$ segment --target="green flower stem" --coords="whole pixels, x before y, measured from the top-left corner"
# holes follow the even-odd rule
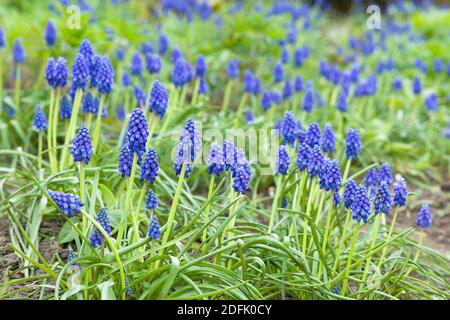
[[[165,119],[159,133],[159,137],[162,137],[171,121],[173,114],[175,114],[180,100],[181,94],[181,90],[175,88],[173,92],[173,100],[169,100],[170,112],[167,112],[166,115]]]
[[[89,111],[86,115],[85,124],[86,122],[86,126],[90,132],[91,130],[91,129],[93,114],[90,112]]]
[[[140,194],[135,213],[133,215],[133,231],[134,231],[133,235],[134,235],[132,243],[139,241],[139,216],[142,206],[144,199],[148,186],[148,181],[145,181],[141,190]]]
[[[249,95],[247,92],[245,92],[242,97],[236,113],[235,116],[234,122],[234,126],[236,127],[238,126],[242,116],[243,110],[244,108]]]
[[[347,288],[348,280],[350,271],[351,263],[352,260],[355,247],[357,238],[359,233],[360,226],[360,222],[357,222],[355,228],[351,244],[348,258],[344,275],[344,278],[342,287],[340,295],[344,296],[345,295]]]
[[[229,105],[230,98],[234,82],[235,81],[230,79],[227,84],[226,87],[224,94],[223,102],[221,111],[224,116],[226,115]]]
[[[155,131],[158,119],[159,118],[155,115],[157,114],[153,112],[149,115],[148,123],[149,133],[148,138],[146,144],[146,149],[148,149],[150,147],[153,135]]]
[[[38,150],[37,161],[38,169],[41,170],[42,168],[42,150],[43,140],[42,133],[43,132],[39,131],[38,136]]]
[[[167,226],[162,239],[160,247],[162,247],[160,254],[161,256],[164,255],[164,246],[169,239],[173,226],[175,216],[178,205],[181,192],[183,184],[185,179],[185,175],[187,164],[184,162],[181,169],[177,186],[170,211],[168,217]],[[158,268],[161,260],[158,260],[155,265],[155,269]]]
[[[53,173],[56,173],[57,167],[57,135],[58,121],[60,106],[60,101],[61,89],[57,88],[56,91],[56,97],[54,103],[53,118],[49,120],[52,122],[52,156],[55,162],[54,167],[55,165],[55,172]]]
[[[375,218],[374,225],[372,230],[371,241],[370,245],[369,250],[372,250],[375,246],[376,240],[377,240],[380,223],[381,218],[382,217],[378,216],[382,214],[378,214]],[[366,263],[359,287],[359,288],[360,293],[363,289],[368,275],[368,270],[370,266],[372,256],[369,256],[366,262]]]
[[[419,236],[418,245],[421,246],[423,242],[425,234],[424,232],[420,232]],[[418,248],[417,250],[413,260],[413,263],[416,264],[418,260],[420,254],[420,250]],[[409,275],[412,270],[412,266],[411,268],[410,266],[404,275],[404,279],[405,278]]]
[[[247,266],[245,256],[243,250],[244,242],[240,239],[239,239],[236,244],[237,246],[237,250],[240,257],[242,269],[242,280],[245,281],[247,280]]]
[[[194,85],[193,91],[192,94],[191,105],[195,104],[197,102],[199,86],[200,82],[200,78],[196,78]]]
[[[277,179],[276,186],[276,190],[275,195],[273,200],[271,213],[268,228],[268,234],[272,233],[273,225],[274,225],[275,217],[277,213],[279,203],[279,199],[282,189],[282,183],[283,175],[279,174]]]
[[[334,196],[333,192],[330,192],[330,195],[328,211],[326,224],[322,246],[322,252],[326,252],[327,245],[329,236],[331,231],[330,230],[331,221],[333,210],[333,200]],[[322,260],[320,259],[317,277],[319,280],[322,274],[323,266]]]
[[[293,202],[293,211],[299,212],[300,211],[302,195],[304,191],[305,184],[308,175],[306,171],[300,173],[301,175],[300,181],[298,185],[296,186],[296,190]],[[291,237],[294,235],[295,227],[295,220],[293,214],[292,215],[291,220],[291,224],[289,232],[289,237]]]
[[[62,152],[61,157],[60,166],[60,170],[65,170],[68,155],[68,151],[69,145],[72,140],[74,136],[76,124],[83,94],[81,87],[76,90],[74,101],[72,113],[66,133],[65,137],[65,141]]]
[[[20,111],[20,104],[21,86],[21,65],[16,63],[15,85],[15,105],[18,111]]]
[[[188,87],[185,85],[184,85],[181,91],[181,94],[179,98],[179,106],[183,106],[186,98]]]
[[[393,232],[394,227],[397,217],[399,209],[399,206],[396,206],[395,209],[394,214],[389,231],[388,235],[387,236],[386,241],[389,241]],[[378,262],[377,268],[380,268],[382,264],[386,254],[387,250],[387,245],[383,250],[381,254],[380,258]]]
[[[131,98],[130,100],[130,94],[129,90],[125,90],[124,99],[124,103],[125,115],[127,115],[129,111],[130,102]]]
[[[227,237],[229,238],[233,237],[234,233],[235,232],[231,231],[235,226],[236,220],[236,216],[233,216],[233,217],[230,222],[226,229],[227,229]],[[239,201],[236,201],[232,207],[230,209],[230,215],[232,215],[239,204]],[[239,197],[239,193],[238,193],[234,191],[232,193],[232,199],[240,198]]]
[[[47,136],[47,151],[50,164],[50,166],[52,174],[56,173],[56,171],[54,167],[55,166],[55,162],[52,155],[52,121],[48,121]],[[53,118],[53,113],[55,98],[55,90],[53,87],[50,92],[50,96],[49,113],[48,115],[50,120]]]
[[[84,218],[88,220],[101,232],[109,248],[112,252],[116,260],[118,266],[120,279],[120,284],[119,291],[121,294],[122,299],[126,299],[125,290],[126,286],[125,285],[125,275],[123,265],[117,250],[114,245],[110,237],[103,228],[96,220],[83,210],[81,210],[83,217]]]
[[[351,164],[351,159],[352,158],[348,159],[346,165],[343,177],[343,179],[341,180],[345,181],[346,181],[346,180],[348,176]]]
[[[211,198],[214,191],[215,175],[216,174],[212,174],[210,180],[209,188],[208,193],[208,200],[209,202],[211,201]],[[211,206],[211,204],[210,202],[207,206],[205,209],[205,223],[208,223],[209,219],[209,214]],[[207,228],[205,228],[202,235],[202,243],[204,243],[206,242],[207,234]]]
[[[324,206],[326,193],[325,191],[322,192],[319,188],[320,192],[320,195],[319,204],[316,216],[315,223],[316,224],[318,225],[322,214],[323,204]]]
[[[339,243],[338,249],[336,255],[335,261],[333,266],[333,270],[336,270],[337,267],[340,259],[339,259],[343,249],[345,240],[345,235],[347,231],[348,226],[352,215],[350,211],[348,209],[346,213],[346,218],[343,229],[341,239]]]
[[[93,153],[95,153],[97,149],[99,143],[100,137],[101,125],[102,119],[101,114],[102,116],[102,110],[106,96],[105,94],[101,94],[100,97],[100,103],[98,108],[96,122],[95,129],[93,135]]]
[[[307,218],[304,221],[303,239],[302,244],[302,254],[306,254],[307,239],[308,227],[308,221],[307,219],[310,215],[312,204],[312,199],[314,195],[314,192],[316,183],[316,179],[313,178],[311,181],[310,192],[308,196],[308,200],[307,204],[306,215]]]
[[[79,176],[80,194],[80,198],[81,202],[85,203],[85,177],[84,162],[82,161],[80,162],[79,163]],[[87,228],[87,221],[83,215],[82,220],[82,230],[83,234],[86,234]]]
[[[134,183],[134,178],[136,174],[137,166],[138,156],[136,152],[134,152],[133,155],[133,163],[131,167],[131,171],[129,179],[128,178],[127,192],[125,200],[125,213],[122,217],[122,222],[121,227],[118,232],[122,231],[117,237],[117,247],[120,248],[122,240],[123,235],[127,233],[127,229],[128,219],[132,205],[132,195]]]

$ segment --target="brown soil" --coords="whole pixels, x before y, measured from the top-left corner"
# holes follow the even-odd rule
[[[446,253],[450,253],[450,193],[446,186],[443,186],[439,189],[431,191],[411,190],[416,193],[413,207],[406,210],[406,212],[399,212],[396,225],[404,228],[416,226],[416,218],[422,204],[429,203],[433,216],[433,221],[431,226],[423,230],[426,234],[424,241],[426,245],[441,252]]]

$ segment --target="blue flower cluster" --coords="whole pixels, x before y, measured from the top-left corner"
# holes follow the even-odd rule
[[[98,213],[96,217],[96,220],[108,235],[110,235],[111,231],[108,214],[105,208],[100,208]],[[103,235],[98,228],[95,227],[90,238],[89,237],[90,242],[93,246],[97,248],[102,244],[104,240],[104,236]]]
[[[150,112],[154,112],[162,119],[164,116],[168,106],[169,100],[169,98],[166,90],[162,84],[159,80],[156,80],[153,85],[151,91],[149,99],[149,110]]]
[[[290,164],[290,158],[287,150],[285,146],[281,145],[278,149],[275,162],[276,172],[276,174],[279,174],[286,175],[288,171]]]
[[[81,208],[85,204],[81,202],[78,196],[70,193],[59,192],[57,191],[48,190],[48,193],[51,198],[56,204],[61,211],[65,214],[69,215],[69,217],[73,217],[74,215],[81,213]]]
[[[71,153],[75,162],[83,162],[86,164],[88,164],[92,156],[92,147],[90,135],[88,130],[85,125],[81,125],[79,130],[77,134],[73,140],[71,144]]]
[[[46,116],[44,112],[40,106],[37,106],[35,110],[33,122],[33,126],[35,130],[42,132],[44,132],[47,128],[48,125]]]
[[[157,240],[159,240],[160,236],[160,225],[157,217],[155,216],[154,216],[151,221],[149,225],[148,233],[148,237]]]
[[[155,149],[153,148],[149,148],[146,155],[144,160],[141,164],[141,171],[140,180],[143,181],[147,181],[151,183],[153,183],[157,176],[158,176],[159,166],[158,161],[158,157]]]

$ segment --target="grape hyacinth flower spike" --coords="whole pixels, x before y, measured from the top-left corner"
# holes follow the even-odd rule
[[[106,233],[109,236],[111,232],[111,229],[108,214],[105,208],[100,208],[96,217],[96,220]],[[97,227],[95,227],[90,238],[89,238],[91,245],[92,245],[97,248],[104,242],[104,236],[101,232]]]
[[[44,36],[48,47],[51,47],[55,45],[57,35],[56,28],[53,22],[52,21],[48,21],[45,31],[45,36]]]
[[[148,237],[151,238],[155,240],[159,240],[160,238],[160,225],[157,217],[155,216],[154,216],[151,221],[149,225],[148,233]]]
[[[93,153],[92,151],[92,147],[90,135],[88,129],[85,125],[81,125],[80,129],[75,137],[72,141],[71,146],[71,153],[75,162],[84,162],[84,164],[88,164],[91,158]]]
[[[430,227],[432,224],[432,213],[431,211],[428,203],[424,203],[418,213],[416,221],[416,223],[419,227],[424,228]]]
[[[51,190],[47,190],[50,197],[56,204],[62,213],[66,214],[70,217],[72,217],[76,214],[81,214],[81,208],[85,205],[79,200],[78,196],[70,193],[59,192]]]
[[[336,140],[333,129],[331,125],[332,124],[327,123],[324,128],[323,134],[321,142],[322,146],[322,150],[326,153],[328,153],[331,155],[333,155],[335,148]]]
[[[104,105],[106,95],[112,93],[112,88],[114,84],[114,69],[111,62],[105,54],[99,61],[98,69],[96,73],[95,81],[97,85],[97,89],[100,95],[100,99],[95,128],[93,135],[93,145],[94,151],[97,150],[100,139],[100,137],[102,114],[101,110],[106,107]]]

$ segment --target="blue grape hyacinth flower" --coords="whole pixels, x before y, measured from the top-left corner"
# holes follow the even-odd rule
[[[89,40],[85,39],[81,42],[78,53],[82,55],[85,59],[87,64],[87,66],[89,69],[93,58],[95,54],[93,47]]]
[[[221,172],[225,170],[225,165],[222,147],[217,143],[213,143],[211,146],[210,152],[208,158],[208,164],[209,168],[208,173],[209,175],[214,174],[219,177],[221,173]]]
[[[351,209],[353,217],[358,222],[362,220],[366,223],[369,216],[371,214],[370,209],[371,205],[369,197],[367,191],[366,187],[363,185],[358,185],[352,199]]]
[[[48,21],[47,25],[46,25],[44,37],[48,46],[51,47],[55,44],[57,36],[57,33],[56,28],[53,22],[52,21]]]
[[[122,85],[125,87],[130,86],[132,83],[131,77],[129,75],[125,70],[122,75]]]
[[[5,35],[3,30],[0,26],[0,48],[4,48],[5,46]]]
[[[334,152],[335,148],[336,140],[333,129],[331,125],[332,124],[327,123],[324,128],[323,134],[321,142],[322,148],[325,153],[329,153],[331,156]]]
[[[416,224],[420,227],[424,228],[429,227],[432,225],[432,213],[428,203],[424,203],[418,213],[416,221]]]
[[[159,44],[158,53],[162,56],[163,56],[167,53],[169,46],[169,42],[167,37],[162,33],[161,32],[158,36],[158,40]]]
[[[155,80],[152,87],[150,94],[149,101],[149,110],[150,112],[154,112],[162,119],[164,116],[168,106],[169,101],[169,97],[167,92],[165,88],[159,80]]]
[[[277,83],[281,82],[283,80],[284,72],[283,68],[281,63],[276,63],[278,64],[275,64],[273,71],[274,82]]]
[[[369,189],[375,187],[375,188],[379,185],[380,181],[380,177],[379,172],[376,168],[372,168],[366,173],[365,178],[365,186]]]
[[[285,113],[285,117],[283,122],[282,122],[280,130],[281,134],[283,137],[283,144],[288,144],[292,146],[294,145],[297,135],[297,123],[295,119],[294,114],[289,111]]]
[[[96,217],[96,220],[108,235],[110,235],[111,231],[111,229],[108,214],[105,208],[100,208]],[[90,242],[94,247],[98,248],[104,241],[104,237],[103,235],[97,227],[95,227],[90,238],[89,237]]]
[[[146,208],[150,210],[154,210],[154,209],[158,208],[158,200],[156,194],[151,189],[147,192],[146,203]]]
[[[92,149],[91,138],[88,130],[85,125],[81,125],[79,130],[75,137],[71,143],[71,153],[75,162],[83,162],[86,164],[88,164],[92,156]]]
[[[309,126],[305,136],[305,142],[312,148],[317,145],[320,145],[321,139],[321,131],[319,126],[316,122],[312,122]]]
[[[300,171],[304,171],[307,168],[312,151],[310,146],[305,143],[301,143],[299,147],[297,158],[297,165]]]
[[[192,119],[188,119],[185,124],[184,128],[181,134],[175,159],[174,164],[174,168],[177,176],[179,175],[182,169],[183,163],[186,163],[186,167],[185,176],[187,178],[192,170],[192,161],[194,161],[196,154],[201,148],[201,139],[195,123]]]
[[[313,110],[314,106],[314,94],[313,89],[312,87],[308,87],[305,95],[303,99],[302,110],[308,113],[309,113]]]
[[[205,59],[203,55],[201,54],[200,53],[197,57],[195,64],[195,71],[196,77],[201,78],[202,78],[205,76],[207,69],[207,67]]]
[[[42,132],[44,132],[47,128],[48,125],[46,116],[44,112],[40,106],[38,105],[35,110],[33,122],[33,126],[35,130]]]
[[[404,206],[406,203],[406,199],[408,195],[408,191],[406,181],[403,177],[399,177],[394,185],[393,190],[394,197],[393,198],[393,202],[395,206]]]
[[[16,38],[13,47],[13,60],[14,64],[20,64],[24,62],[26,58],[25,51],[21,41],[19,40],[21,39]]]
[[[315,177],[315,176],[320,174],[324,163],[324,158],[321,150],[319,146],[317,145],[312,148],[312,149],[307,166],[307,170],[311,178]]]
[[[263,90],[260,104],[262,109],[265,111],[267,111],[272,106],[272,102],[271,95],[270,91],[266,90]]]
[[[63,95],[61,99],[60,106],[60,111],[59,115],[60,119],[69,119],[71,118],[72,110],[72,103],[71,98],[67,95]]]
[[[88,80],[89,80],[90,75],[88,62],[82,54],[78,53],[75,59],[74,66],[73,64],[72,71],[72,81],[73,89],[84,89]]]
[[[285,146],[282,145],[278,148],[275,161],[275,166],[276,170],[275,173],[278,174],[287,175],[290,164],[290,159],[289,154]]]
[[[248,188],[248,185],[251,178],[251,173],[250,168],[247,161],[243,164],[238,164],[234,166],[233,175],[233,184],[232,186],[235,192],[238,192],[242,194],[245,194]]]
[[[413,81],[413,92],[415,95],[419,95],[422,91],[422,86],[421,81],[419,77],[415,77]]]
[[[350,128],[348,131],[346,139],[346,155],[347,159],[351,159],[352,157],[355,161],[356,160],[358,155],[361,150],[361,141],[359,133],[357,129]]]
[[[128,177],[130,176],[133,162],[133,154],[130,150],[128,144],[124,143],[121,148],[119,155],[118,168],[119,173],[124,177]]]
[[[323,167],[321,173],[320,171],[321,185],[325,188],[326,192],[332,190],[337,192],[342,185],[342,173],[339,164],[337,160],[325,160]]]
[[[153,148],[149,148],[147,152],[144,160],[141,164],[141,171],[140,180],[143,181],[147,181],[151,183],[153,183],[158,175],[159,168],[158,157],[156,150]]]
[[[98,92],[101,94],[108,94],[112,92],[112,87],[114,83],[114,69],[109,59],[106,55],[101,58],[100,62],[96,76],[95,81],[97,85]]]
[[[131,75],[140,77],[142,73],[143,67],[143,63],[140,54],[137,52],[135,52],[132,57],[130,63],[130,69]]]
[[[297,93],[302,91],[304,86],[302,77],[299,75],[297,75],[294,80],[294,91],[297,92]]]
[[[137,105],[141,107],[143,107],[145,104],[146,99],[146,95],[144,91],[137,85],[135,85],[134,88],[134,93]]]
[[[227,75],[232,79],[237,79],[237,78],[239,75],[239,64],[237,59],[233,59],[228,63],[227,68]]]
[[[357,187],[357,185],[353,179],[348,179],[343,193],[344,203],[344,204],[347,209],[350,208],[352,203],[353,203],[353,199],[356,193]]]
[[[432,93],[425,98],[425,105],[427,110],[431,112],[437,111],[439,106],[438,102],[438,98],[436,94],[434,93]]]
[[[95,115],[97,114],[99,106],[96,100],[90,91],[83,97],[82,106],[82,111],[84,114],[89,113],[91,113]]]
[[[389,185],[384,181],[382,181],[378,187],[375,197],[373,201],[374,205],[375,214],[377,214],[381,212],[387,215],[389,211],[391,206],[391,197],[389,191]]]
[[[146,65],[147,71],[151,74],[156,74],[160,72],[162,65],[162,64],[161,60],[159,56],[155,54],[148,54],[146,57]]]
[[[148,233],[148,237],[157,240],[161,239],[160,238],[160,224],[157,217],[155,216],[154,216],[151,221],[149,225]]]
[[[389,164],[389,163],[386,162],[381,164],[380,169],[378,173],[379,181],[381,182],[385,181],[388,185],[389,186],[392,184],[393,180],[393,176],[391,168]]]
[[[51,198],[56,204],[61,211],[65,214],[70,215],[68,216],[73,218],[74,214],[77,214],[81,213],[81,207],[85,206],[80,200],[78,196],[74,194],[61,192],[50,190],[48,190],[48,193]]]
[[[126,139],[128,143],[131,152],[140,155],[146,152],[146,145],[149,133],[147,121],[144,111],[140,108],[136,108],[131,115],[126,134]]]

